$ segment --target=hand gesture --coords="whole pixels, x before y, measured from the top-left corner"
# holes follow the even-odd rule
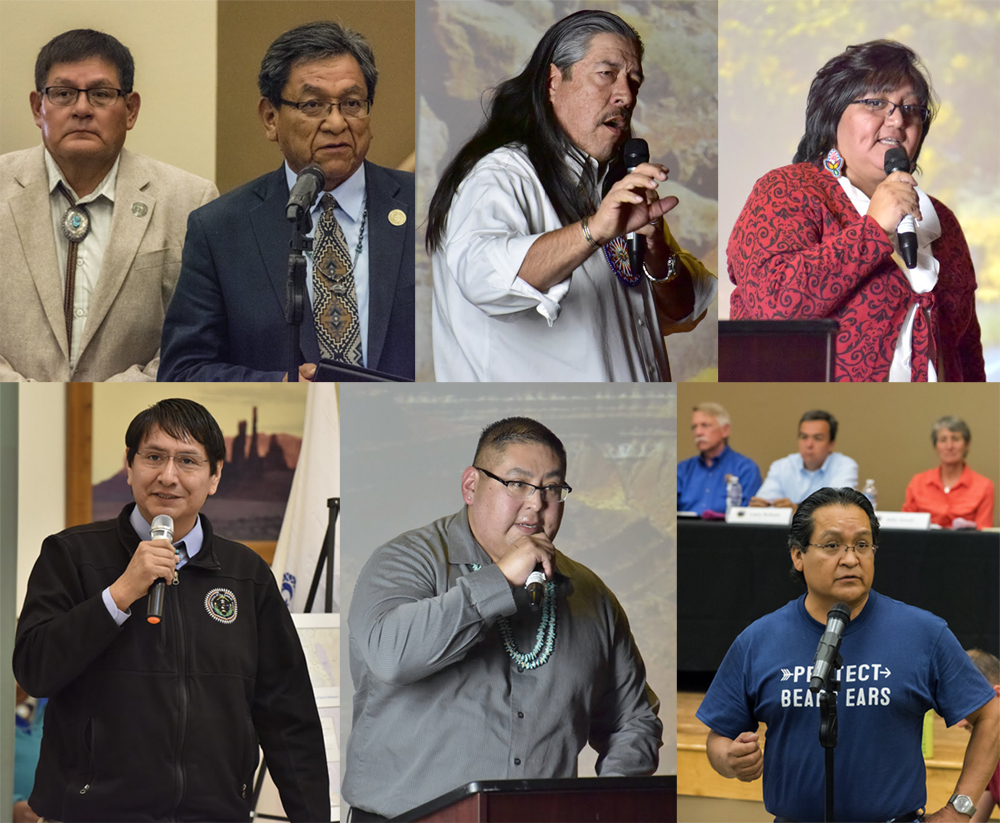
[[[736,739],[732,740],[726,753],[726,762],[735,777],[744,782],[750,782],[761,777],[763,768],[763,753],[759,745],[759,737],[758,733],[743,732]]]
[[[602,201],[597,213],[589,221],[589,229],[598,245],[604,245],[616,237],[632,232],[637,232],[648,235],[652,233],[651,223],[658,220],[677,205],[678,199],[672,196],[659,200],[654,196],[658,183],[666,180],[668,170],[660,164],[643,163],[612,186]]]

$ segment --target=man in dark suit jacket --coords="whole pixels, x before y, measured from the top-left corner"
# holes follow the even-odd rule
[[[360,34],[328,21],[302,25],[278,37],[261,62],[259,111],[268,139],[278,143],[286,162],[282,167],[247,184],[190,214],[179,282],[164,322],[159,380],[164,381],[281,381],[288,366],[287,325],[283,322],[291,224],[284,218],[289,191],[301,169],[313,163],[323,170],[333,205],[318,197],[312,211],[314,230],[323,212],[330,207],[342,232],[356,293],[356,306],[347,310],[360,331],[361,366],[408,379],[414,378],[414,176],[364,161],[372,138],[368,120],[377,74],[370,46]],[[308,308],[299,331],[300,378],[312,379],[321,355],[330,358],[328,328],[317,336],[317,320]],[[312,257],[307,277],[309,307],[316,305]]]

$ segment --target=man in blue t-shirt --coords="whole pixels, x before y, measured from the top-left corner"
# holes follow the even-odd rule
[[[727,478],[732,475],[738,478],[742,491],[741,505],[747,505],[762,483],[759,469],[754,461],[729,447],[730,419],[727,411],[719,403],[705,402],[694,406],[691,426],[699,455],[680,462],[677,469],[677,511],[694,512],[701,516],[705,511],[726,512]]]
[[[795,573],[803,579],[808,593],[750,625],[732,644],[696,715],[710,728],[706,749],[712,766],[724,776],[750,782],[764,775],[764,806],[780,820],[807,821],[824,820],[825,775],[824,752],[818,741],[820,715],[817,696],[809,690],[813,659],[831,608],[840,601],[850,609],[851,619],[843,632],[838,707],[839,739],[835,754],[835,814],[838,821],[913,820],[926,801],[926,774],[920,746],[924,713],[932,707],[952,726],[964,718],[973,730],[954,795],[942,809],[927,817],[927,821],[969,821],[1000,756],[1000,701],[941,618],[878,594],[871,589],[879,534],[879,523],[867,498],[850,488],[822,488],[801,503],[793,518],[788,542]],[[767,723],[767,765],[757,730],[760,722]]]

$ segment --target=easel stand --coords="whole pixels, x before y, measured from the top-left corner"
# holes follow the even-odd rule
[[[324,613],[333,613],[334,568],[335,548],[335,525],[339,515],[340,505],[340,497],[328,498],[328,527],[324,537],[322,549],[319,556],[304,611],[306,613],[311,613],[317,591],[324,567],[326,567],[326,586],[324,602]],[[256,813],[256,808],[267,771],[266,762],[262,762],[254,787],[251,800],[251,819],[287,821],[288,818]]]
[[[291,252],[288,259],[286,287],[285,320],[287,327],[287,382],[297,382],[299,378],[299,330],[304,317],[305,295],[306,259],[304,253],[312,250],[313,240],[306,236],[312,229],[312,219],[308,209],[301,209],[298,218],[293,221],[292,237],[290,242]]]

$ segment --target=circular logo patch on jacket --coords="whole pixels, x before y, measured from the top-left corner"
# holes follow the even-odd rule
[[[209,591],[205,599],[205,607],[209,615],[215,620],[221,623],[228,624],[234,622],[237,616],[238,608],[236,597],[232,591],[224,588],[217,588]]]

